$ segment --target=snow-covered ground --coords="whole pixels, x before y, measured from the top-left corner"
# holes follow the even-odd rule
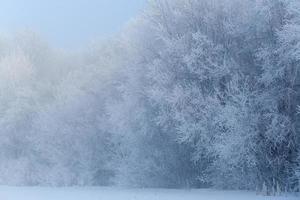
[[[90,188],[82,188],[78,187],[70,188],[54,188],[32,187],[10,187],[0,186],[0,200],[274,200],[299,200],[300,197],[284,195],[280,197],[274,197],[258,196],[254,193],[241,191],[225,191],[203,190],[175,190],[153,189],[129,189],[107,188],[100,188],[96,187]]]

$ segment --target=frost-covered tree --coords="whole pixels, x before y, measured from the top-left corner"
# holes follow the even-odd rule
[[[293,173],[293,167],[299,147],[297,144],[299,138],[296,127],[297,122],[296,111],[296,99],[299,94],[297,90],[298,75],[297,58],[295,52],[297,52],[297,38],[292,36],[295,35],[295,29],[292,27],[297,27],[297,18],[296,11],[298,7],[296,2],[290,1],[276,1],[268,4],[271,14],[270,19],[273,19],[272,24],[275,27],[269,30],[272,40],[268,41],[258,54],[258,58],[262,61],[262,68],[263,72],[261,76],[262,90],[263,92],[260,97],[261,107],[261,115],[260,134],[258,147],[262,153],[258,156],[262,161],[260,167],[261,178],[266,180],[265,181],[271,191],[277,183],[281,189],[293,189],[288,180]]]
[[[268,194],[277,194],[283,191],[296,191],[299,187],[299,139],[299,115],[296,110],[300,100],[299,81],[299,51],[300,3],[295,0],[151,0],[142,14],[135,19],[114,38],[107,41],[91,44],[88,49],[81,52],[71,53],[53,49],[34,33],[21,33],[12,38],[0,38],[0,159],[0,183],[18,185],[104,185],[117,184],[139,187],[215,187],[229,189],[256,189]]]
[[[257,134],[258,134],[257,125],[259,119],[256,106],[256,92],[255,90],[256,86],[246,77],[241,76],[241,77],[234,76],[228,84],[226,91],[226,96],[223,100],[224,103],[218,114],[217,121],[218,127],[213,130],[217,133],[212,147],[215,149],[217,158],[214,162],[210,172],[211,172],[210,178],[215,186],[222,188],[243,188],[250,189],[255,187],[258,182],[256,173],[257,173],[256,169],[258,161],[255,156],[257,152],[256,146]]]
[[[140,18],[133,27],[133,39],[129,40],[138,50],[135,56],[138,61],[132,68],[136,69],[133,76],[140,76],[137,82],[140,86],[140,96],[137,100],[143,108],[144,118],[142,127],[152,127],[148,129],[141,129],[144,135],[163,132],[169,134],[171,138],[180,144],[190,146],[190,159],[201,169],[196,176],[198,180],[218,186],[253,189],[260,188],[265,185],[268,190],[289,188],[288,182],[297,149],[293,115],[293,106],[286,110],[286,105],[292,104],[283,102],[295,99],[287,93],[286,86],[298,76],[292,71],[288,72],[294,76],[283,79],[277,76],[282,68],[292,69],[289,63],[291,59],[285,57],[285,45],[292,42],[285,41],[284,37],[287,24],[291,21],[287,2],[262,0],[252,1],[165,1],[151,1],[144,17]],[[215,179],[208,177],[208,173],[215,174]],[[244,78],[248,82],[242,84]],[[218,176],[217,172],[225,174]]]

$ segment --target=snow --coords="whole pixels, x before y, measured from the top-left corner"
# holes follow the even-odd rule
[[[238,191],[229,191],[201,190],[195,190],[151,189],[126,189],[114,188],[92,187],[81,187],[59,188],[37,187],[12,187],[0,186],[0,199],[3,200],[274,200],[299,200],[299,196],[288,196],[284,195],[275,197],[259,196],[252,192]]]

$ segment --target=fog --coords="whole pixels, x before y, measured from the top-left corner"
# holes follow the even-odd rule
[[[223,190],[249,190],[265,195],[278,195],[300,191],[300,107],[299,73],[300,55],[300,3],[295,0],[211,0],[152,0],[146,2],[136,1],[129,4],[122,1],[27,1],[26,5],[14,1],[4,4],[1,20],[10,25],[1,27],[10,31],[28,25],[29,29],[6,34],[0,37],[0,184],[14,186],[125,186],[131,188],[212,188]]]
[[[38,0],[9,0],[1,1],[0,14],[0,33],[4,34],[8,34],[21,31],[28,30],[34,31],[40,33],[44,37],[53,45],[57,47],[72,49],[73,48],[81,48],[93,40],[110,37],[120,31],[125,24],[132,18],[139,14],[146,3],[146,0],[132,0],[128,1],[120,0],[116,0],[112,1],[108,0],[45,0],[42,1]]]

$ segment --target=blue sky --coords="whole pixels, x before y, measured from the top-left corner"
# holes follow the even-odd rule
[[[24,30],[32,30],[41,34],[53,44],[59,47],[70,48],[78,47],[87,43],[94,38],[105,38],[115,33],[122,28],[125,23],[133,17],[137,15],[145,5],[147,0],[1,0],[0,13],[0,32],[5,33],[11,33]]]

